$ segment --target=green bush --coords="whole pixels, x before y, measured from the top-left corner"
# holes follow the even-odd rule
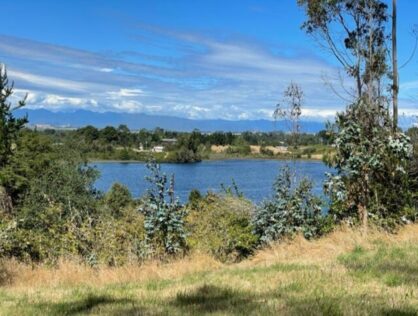
[[[145,241],[147,249],[145,255],[151,257],[163,257],[167,255],[173,255],[185,253],[187,247],[186,242],[186,233],[184,225],[184,219],[186,215],[186,209],[174,195],[174,175],[168,180],[167,175],[162,172],[160,166],[154,162],[146,164],[151,174],[147,178],[151,185],[147,192],[144,200],[139,209],[144,216]]]
[[[303,149],[302,152],[303,155],[310,155],[314,154],[316,150],[315,149],[314,147],[307,147]]]
[[[117,217],[121,216],[123,209],[130,205],[132,205],[133,201],[132,196],[128,188],[123,185],[118,183],[114,183],[111,188],[106,194],[104,200],[105,205],[110,211],[113,216]]]
[[[251,154],[251,147],[248,145],[242,145],[238,146],[229,146],[227,149],[227,154],[234,154],[243,155],[247,155]]]
[[[253,229],[251,222],[251,214],[253,210],[253,205],[249,202],[243,199],[230,196],[219,196],[212,194],[208,194],[205,198],[201,199],[198,204],[190,212],[187,218],[187,226],[189,234],[188,239],[188,243],[191,249],[207,253],[222,261],[237,261],[246,257],[252,253],[258,241],[257,237],[252,233]]]
[[[199,190],[195,189],[193,189],[189,194],[188,201],[188,205],[192,207],[193,208],[195,208],[202,199],[202,196]]]
[[[123,215],[116,218],[112,216],[103,215],[98,218],[91,233],[92,245],[89,259],[96,262],[112,266],[120,266],[127,263],[138,261],[143,259],[145,234],[144,227],[144,218],[142,214],[138,212],[136,208],[132,207],[128,207],[124,209]]]
[[[268,243],[296,233],[301,232],[307,238],[311,238],[317,236],[321,233],[321,228],[325,223],[321,214],[321,201],[311,193],[312,185],[307,179],[302,179],[299,183],[295,183],[294,176],[290,171],[288,167],[284,167],[274,183],[274,197],[270,200],[264,201],[257,209],[254,216],[255,235],[259,236],[261,242]]]
[[[131,159],[130,151],[128,149],[124,148],[125,149],[120,150],[119,155],[119,159],[123,161],[126,161]]]
[[[44,208],[37,217],[32,219],[29,226],[25,217],[18,220],[11,220],[4,223],[0,228],[0,249],[2,257],[13,257],[25,262],[41,262],[54,263],[61,257],[67,257],[71,256],[78,257],[82,257],[87,254],[86,249],[88,249],[87,243],[88,239],[83,234],[84,222],[77,225],[61,217],[63,210],[61,206],[57,205],[51,205]]]
[[[265,147],[261,147],[260,149],[260,153],[264,155],[272,157],[273,155],[274,157],[274,152],[271,150]]]

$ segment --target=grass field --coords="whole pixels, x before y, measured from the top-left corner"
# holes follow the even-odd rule
[[[64,261],[58,268],[31,267],[11,262],[4,262],[1,277],[4,284],[0,289],[0,315],[198,315],[202,314],[223,315],[418,315],[418,225],[409,225],[394,235],[370,231],[366,239],[360,233],[348,230],[336,232],[322,239],[310,242],[300,238],[260,251],[252,258],[237,264],[224,265],[204,255],[195,255],[188,258],[165,264],[152,262],[141,266],[135,265],[117,268],[102,268],[94,269]]]

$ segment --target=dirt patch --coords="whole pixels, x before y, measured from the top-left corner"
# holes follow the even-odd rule
[[[225,146],[219,145],[212,145],[211,147],[211,151],[215,153],[222,153],[226,152],[226,150],[231,146],[227,145]]]

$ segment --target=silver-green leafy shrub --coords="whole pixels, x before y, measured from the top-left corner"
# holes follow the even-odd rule
[[[309,180],[304,179],[297,183],[293,180],[293,176],[288,167],[284,167],[274,183],[274,197],[270,200],[264,201],[257,209],[255,213],[253,222],[255,235],[258,235],[262,243],[268,243],[296,233],[301,232],[307,238],[311,238],[319,234],[322,221],[321,210],[321,200],[312,194],[312,185]]]
[[[162,173],[160,166],[156,162],[147,163],[147,167],[152,174],[146,178],[152,184],[146,195],[144,203],[140,206],[140,211],[144,216],[144,220],[146,255],[151,256],[167,254],[177,254],[183,252],[186,248],[186,233],[184,225],[184,219],[187,213],[185,208],[174,195],[174,175],[169,180],[166,174]]]
[[[410,199],[408,187],[408,165],[413,152],[409,137],[400,131],[393,132],[390,118],[385,108],[376,104],[370,105],[364,98],[359,101],[349,106],[345,112],[338,114],[335,123],[330,130],[334,137],[335,154],[329,162],[336,171],[334,174],[328,174],[324,187],[325,191],[329,196],[331,201],[330,214],[337,219],[347,219],[354,222],[358,219],[365,225],[370,218],[379,224],[391,225],[401,220],[403,210],[407,207]]]

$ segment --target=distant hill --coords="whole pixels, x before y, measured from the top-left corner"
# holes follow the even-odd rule
[[[131,130],[148,129],[153,129],[157,127],[169,130],[182,131],[191,131],[196,128],[203,132],[224,131],[238,132],[247,131],[255,131],[266,132],[276,130],[286,131],[286,126],[281,122],[274,123],[273,121],[265,120],[244,120],[232,121],[219,119],[201,120],[188,119],[184,118],[160,115],[152,115],[137,113],[128,113],[106,112],[102,113],[83,110],[77,110],[73,112],[54,112],[43,109],[38,109],[34,110],[28,109],[22,109],[17,111],[17,116],[22,116],[27,114],[31,125],[47,125],[55,127],[79,128],[88,125],[92,125],[98,128],[102,128],[106,126],[117,126],[121,124],[126,124]],[[325,128],[324,122],[308,121],[301,121],[302,132],[313,133]]]

